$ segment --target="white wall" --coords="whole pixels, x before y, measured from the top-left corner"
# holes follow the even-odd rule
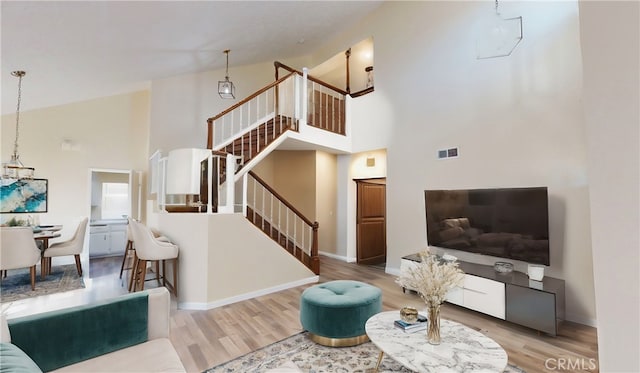
[[[481,19],[493,13],[493,2],[390,2],[384,4],[362,22],[330,42],[313,57],[316,62],[354,42],[372,35],[375,42],[375,93],[365,96],[375,104],[352,116],[352,127],[363,129],[381,129],[382,136],[374,130],[354,138],[354,149],[387,147],[388,268],[399,268],[401,256],[419,251],[427,245],[423,190],[433,188],[474,188],[536,186],[549,186],[550,204],[551,265],[546,274],[566,280],[567,319],[592,324],[595,319],[586,164],[585,134],[581,101],[582,73],[577,2],[501,2],[500,12],[506,17],[522,15],[524,20],[524,38],[510,57],[484,60],[476,60],[474,29]],[[439,162],[435,155],[439,148],[459,145],[460,158]],[[496,258],[458,255],[464,259],[493,264]],[[347,197],[339,196],[339,203]]]
[[[364,69],[369,66],[373,66],[374,60],[374,56],[373,39],[369,37],[351,46],[344,50],[337,52],[334,56],[319,64],[317,64],[310,69],[309,74],[326,82],[336,87],[346,90],[346,50],[350,48],[351,52],[349,59],[349,83],[350,92],[358,92],[366,88],[367,80],[367,73]]]
[[[601,372],[640,372],[639,352],[640,348],[640,277],[639,232],[640,154],[639,149],[640,97],[639,2],[584,1],[580,3],[580,23],[584,70],[584,109],[587,131],[589,191],[591,209],[592,243],[598,324],[598,352]]]
[[[256,228],[242,214],[207,214],[185,213],[176,214],[158,213],[154,218],[160,231],[179,246],[178,299],[179,308],[190,309],[208,309],[310,282],[317,282],[317,276],[265,234]]]
[[[72,236],[81,218],[90,215],[91,191],[91,179],[89,169],[120,169],[147,170],[147,136],[149,128],[149,93],[145,91],[107,97],[93,100],[29,111],[21,113],[19,151],[21,158],[26,165],[35,167],[35,177],[48,179],[48,212],[39,216],[41,224],[64,224],[61,239],[67,239]],[[15,136],[15,115],[4,115],[2,119],[2,161],[8,160],[13,150],[13,143]],[[64,139],[71,141],[75,150],[63,150],[61,145]],[[81,256],[85,262],[88,258],[88,245]],[[2,219],[9,218],[4,213]],[[87,271],[89,265],[83,265]],[[68,258],[61,258],[66,262]]]
[[[336,253],[336,235],[337,219],[336,221],[337,197],[337,159],[336,155],[320,151],[316,151],[315,172],[315,185],[316,221],[319,222],[318,235],[319,239],[318,246],[319,251],[332,253]]]
[[[396,124],[396,120],[393,108],[385,90],[374,87],[375,91],[366,95],[351,99],[348,102],[347,120],[351,123],[351,149],[353,153],[364,152],[371,150],[387,148],[394,136],[394,129]]]

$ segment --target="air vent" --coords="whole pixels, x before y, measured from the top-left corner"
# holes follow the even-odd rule
[[[452,148],[439,150],[438,151],[438,159],[456,158],[459,156],[459,152],[457,147]]]

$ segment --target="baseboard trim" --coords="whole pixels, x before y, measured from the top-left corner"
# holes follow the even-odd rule
[[[395,276],[400,276],[401,271],[400,270],[399,268],[390,267],[386,267],[384,272]]]
[[[339,260],[344,261],[342,262],[352,263],[356,262],[356,258],[350,258],[346,256],[343,256],[335,254],[322,251],[319,251],[319,255],[327,256],[328,257]]]
[[[222,299],[207,303],[199,302],[178,302],[178,309],[193,310],[207,310],[216,308],[242,301],[277,292],[295,287],[312,283],[317,283],[319,280],[319,276],[314,276],[306,278],[255,291],[246,293],[231,297]]]
[[[597,328],[597,320],[595,319],[581,316],[575,315],[566,314],[565,317],[566,321],[568,321]]]

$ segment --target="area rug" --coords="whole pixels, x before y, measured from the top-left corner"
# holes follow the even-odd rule
[[[44,281],[41,280],[39,265],[37,268],[37,274],[35,286],[35,290],[31,291],[30,273],[28,268],[12,270],[8,271],[7,277],[2,279],[0,290],[0,302],[5,303],[32,297],[79,289],[85,287],[83,279],[79,277],[74,263],[69,265],[57,266],[52,266],[52,273],[46,277]]]
[[[235,373],[264,372],[270,369],[275,369],[292,361],[302,372],[315,373],[327,372],[337,373],[357,373],[374,372],[380,350],[371,342],[352,347],[332,348],[319,345],[309,339],[306,331],[293,336],[204,371],[207,373]],[[394,372],[411,373],[411,371],[403,367],[389,357],[385,357],[380,365],[379,372]],[[504,373],[526,373],[521,369],[510,364]]]

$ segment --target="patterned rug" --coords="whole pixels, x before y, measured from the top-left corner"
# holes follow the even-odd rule
[[[374,372],[380,350],[371,342],[352,347],[332,348],[319,345],[309,339],[306,331],[293,336],[209,369],[204,373],[237,373],[262,372],[279,367],[289,362],[293,362],[302,372],[315,373],[327,372],[356,373]],[[411,371],[385,356],[379,368],[379,372],[395,372],[410,373]],[[525,373],[522,369],[509,365],[504,373]]]
[[[12,270],[8,270],[7,277],[2,279],[0,290],[0,302],[4,303],[32,297],[84,288],[85,286],[83,279],[78,276],[76,268],[74,264],[58,266],[52,266],[52,273],[46,277],[43,282],[40,277],[40,268],[38,265],[35,287],[34,291],[31,290],[30,273],[28,268]]]

